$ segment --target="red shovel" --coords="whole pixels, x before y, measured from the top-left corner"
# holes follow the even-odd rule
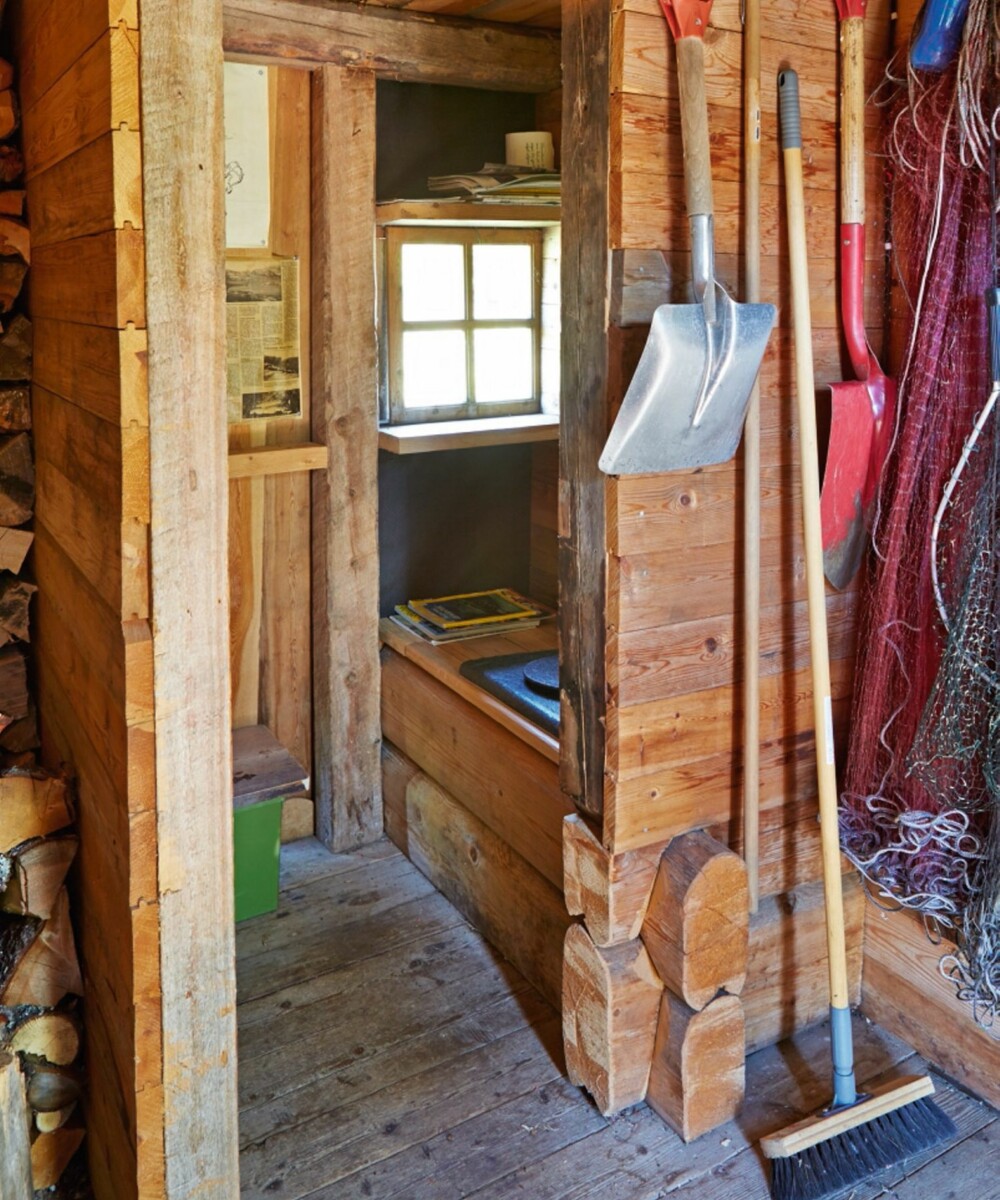
[[[842,322],[849,356],[857,379],[832,384],[831,431],[821,495],[821,519],[824,571],[832,585],[843,589],[857,573],[867,542],[878,484],[888,450],[895,410],[895,383],[884,374],[866,339],[864,314],[865,216],[864,158],[864,18],[866,0],[837,0],[840,29],[841,75],[840,146],[841,163],[840,212],[840,269]]]

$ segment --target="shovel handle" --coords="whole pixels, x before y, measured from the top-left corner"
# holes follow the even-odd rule
[[[840,108],[841,224],[863,224],[865,220],[864,169],[865,144],[864,133],[864,17],[850,16],[840,22],[841,100]]]
[[[689,218],[713,214],[713,204],[710,147],[704,65],[704,48],[701,36],[681,37],[676,42],[676,49],[687,209]]]

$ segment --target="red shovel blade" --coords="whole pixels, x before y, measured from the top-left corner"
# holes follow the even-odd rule
[[[887,453],[895,402],[895,383],[884,374],[871,355],[867,381],[849,381],[831,384],[831,431],[837,432],[830,440],[821,493],[821,517],[824,569],[827,579],[838,589],[845,587],[856,574],[867,546],[879,481]]]
[[[702,37],[708,24],[713,0],[659,0],[661,9],[675,40],[692,36]]]
[[[864,315],[865,226],[859,222],[840,225],[840,251],[841,305],[845,342],[857,380],[831,384],[832,402],[829,446],[821,493],[821,514],[825,577],[838,589],[847,586],[859,567],[867,544],[878,486],[887,451],[895,412],[895,383],[885,375],[867,342]]]

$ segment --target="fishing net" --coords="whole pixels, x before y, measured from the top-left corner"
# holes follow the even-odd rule
[[[897,426],[883,478],[873,539],[875,554],[863,602],[852,724],[841,811],[843,847],[881,897],[918,910],[952,931],[960,950],[947,964],[983,1025],[993,1022],[1000,999],[1000,681],[998,677],[1000,436],[992,395],[984,291],[993,281],[996,245],[990,168],[998,128],[990,49],[997,35],[997,0],[971,0],[961,60],[944,75],[896,78],[889,149],[894,262],[908,307],[909,335],[899,377]]]

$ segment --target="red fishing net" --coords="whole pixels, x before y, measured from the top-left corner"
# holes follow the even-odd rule
[[[875,552],[863,601],[850,745],[843,784],[841,823],[844,848],[880,893],[951,926],[968,962],[996,951],[982,940],[982,900],[1000,890],[1000,858],[995,855],[998,792],[991,780],[1000,712],[996,651],[1000,600],[997,569],[997,508],[1000,503],[1000,461],[994,409],[983,411],[992,387],[984,291],[993,281],[996,254],[989,161],[997,120],[984,50],[995,35],[997,0],[974,0],[962,62],[943,75],[899,80],[890,123],[891,198],[893,261],[908,304],[909,336],[900,369],[896,431],[883,476],[873,540]],[[987,987],[976,1015],[987,1021],[996,1007]]]

